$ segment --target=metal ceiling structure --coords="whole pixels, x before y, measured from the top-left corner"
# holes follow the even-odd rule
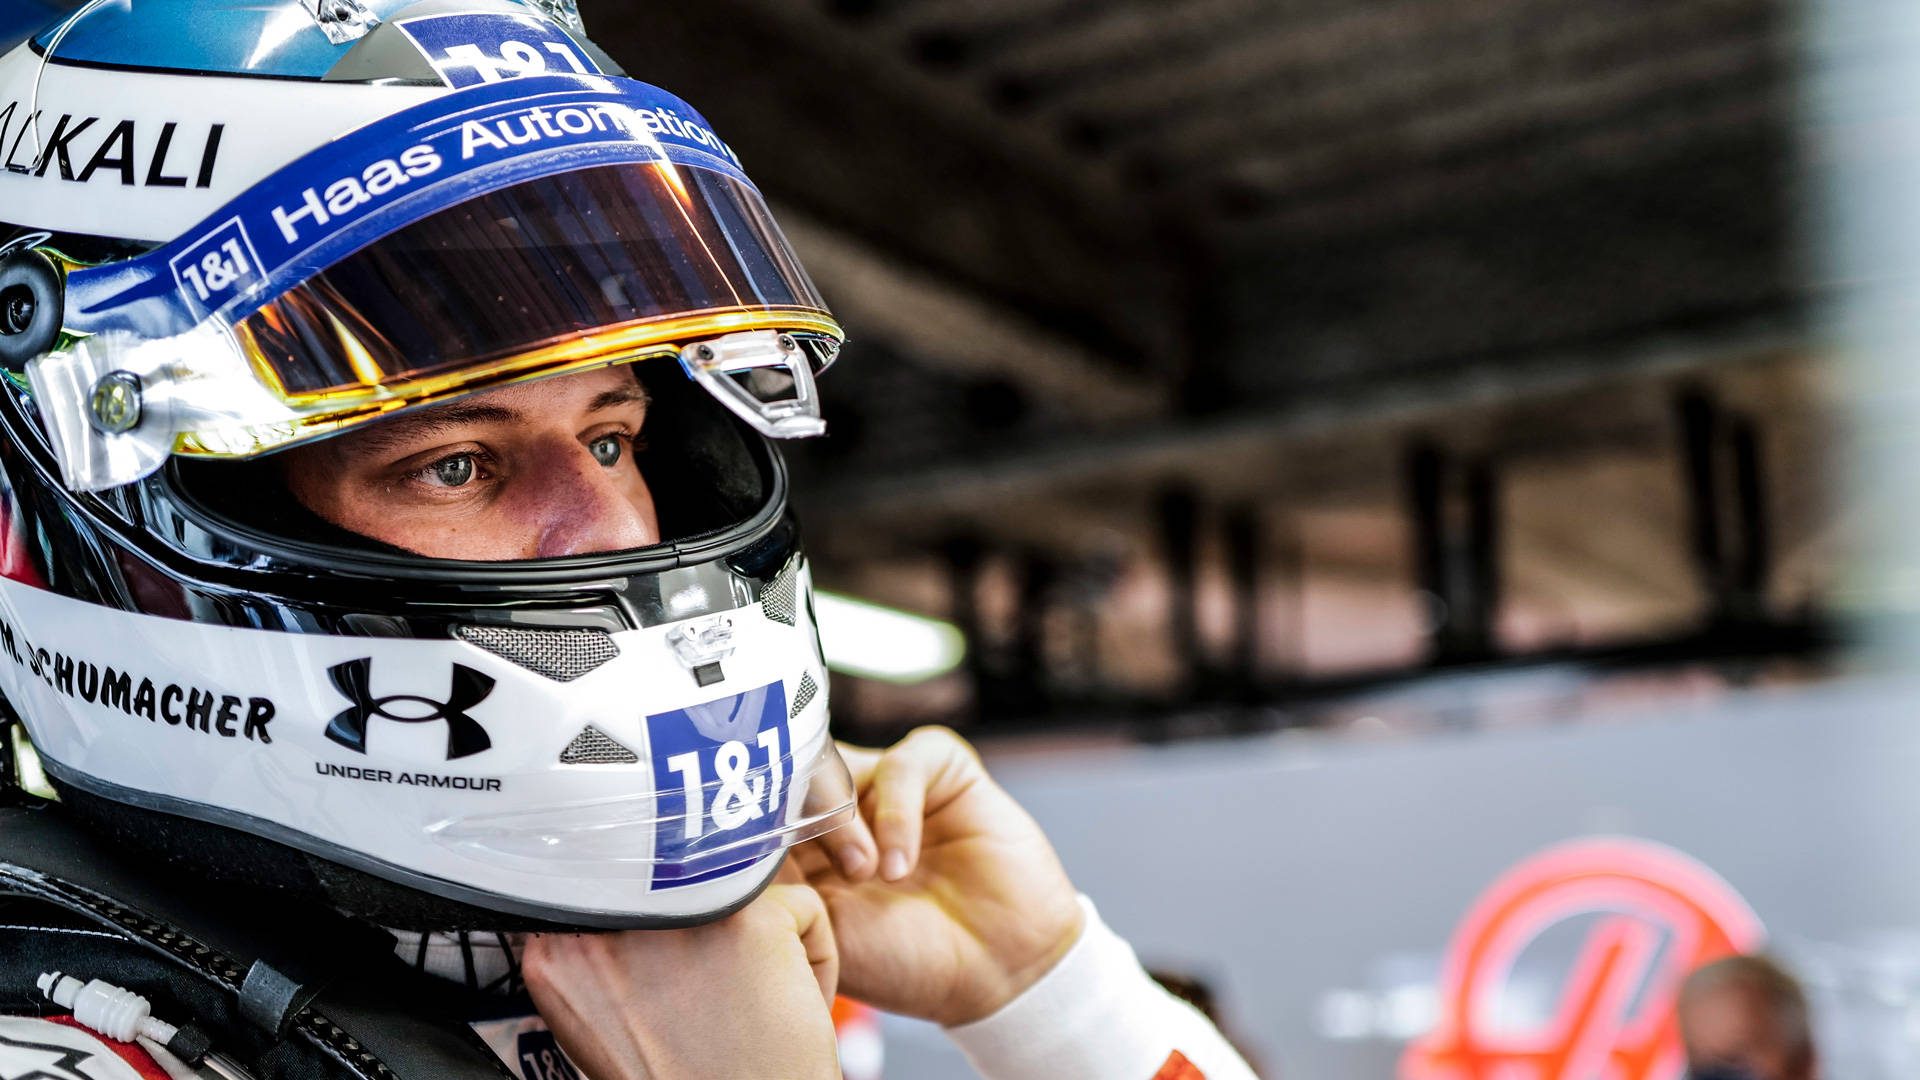
[[[1018,422],[972,427],[902,408],[882,379],[839,391],[872,455],[844,447],[833,460],[879,482],[910,485],[920,469],[989,460],[1044,470],[1088,433],[1184,432],[1193,418],[1267,411],[1366,387],[1383,400],[1458,391],[1444,376],[1548,364],[1607,372],[1683,349],[1751,353],[1793,329],[1795,313],[1790,12],[1772,0],[1637,0],[1598,7],[1555,0],[1180,0],[716,0],[668,9],[588,4],[589,25],[636,74],[678,87],[717,122],[793,222],[830,298],[848,308],[862,366],[902,361],[952,379],[944,406],[972,390],[1008,402]],[[918,454],[886,435],[887,419],[936,437]],[[912,281],[913,299],[875,298],[875,282]]]

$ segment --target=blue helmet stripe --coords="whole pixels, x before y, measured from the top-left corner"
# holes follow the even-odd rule
[[[178,335],[214,312],[235,323],[327,266],[378,238],[470,198],[535,178],[606,163],[669,163],[713,170],[751,186],[729,150],[699,115],[672,94],[633,80],[586,76],[547,76],[480,85],[433,100],[350,133],[283,167],[162,248],[126,262],[74,271],[68,278],[68,329],[82,334],[124,329],[148,337]]]

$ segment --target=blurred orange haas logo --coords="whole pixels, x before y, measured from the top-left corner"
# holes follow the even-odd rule
[[[1508,871],[1474,903],[1450,941],[1441,979],[1439,1013],[1432,1030],[1409,1047],[1399,1064],[1402,1080],[1677,1080],[1685,1070],[1674,1010],[1678,988],[1689,971],[1723,956],[1753,951],[1765,936],[1757,916],[1727,882],[1699,862],[1663,845],[1623,838],[1576,840],[1548,849]],[[1515,963],[1546,931],[1575,919],[1589,926],[1546,1023],[1522,1031],[1500,1021],[1501,1004],[1512,991]]]

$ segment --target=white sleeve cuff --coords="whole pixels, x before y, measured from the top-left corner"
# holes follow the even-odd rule
[[[1081,937],[1056,966],[1012,1002],[982,1020],[946,1030],[985,1080],[1154,1080],[1161,1075],[1186,1080],[1255,1080],[1249,1067],[1203,1015],[1159,986],[1141,967],[1131,947],[1101,921],[1091,900],[1079,898],[1087,919]],[[1176,1052],[1191,1063],[1192,1070],[1167,1069]]]

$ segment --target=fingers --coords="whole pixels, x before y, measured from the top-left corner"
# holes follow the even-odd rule
[[[774,882],[782,884],[806,884],[806,877],[805,870],[796,856],[796,849],[789,849],[787,855],[783,860],[774,877]]]
[[[830,920],[819,894],[806,885],[777,883],[768,887],[759,902],[771,903],[785,909],[798,935],[825,1002],[830,1006],[837,992],[839,960]]]
[[[872,823],[874,838],[880,852],[879,876],[888,881],[898,881],[908,874],[919,858],[926,793],[931,774],[923,755],[912,753],[905,742],[883,758],[863,799],[863,807]]]
[[[539,998],[561,981],[555,973],[565,971],[565,958],[578,951],[577,944],[569,949],[568,935],[550,934],[528,934],[519,955],[522,977],[530,993]]]
[[[859,883],[878,873],[885,881],[897,881],[909,874],[919,861],[925,814],[965,788],[965,780],[979,773],[978,760],[970,746],[949,728],[931,726],[918,729],[884,752],[841,743],[837,745],[860,794],[860,813],[854,820],[817,842],[829,852],[833,865],[848,882]],[[817,857],[811,857],[806,869],[811,876],[819,871]]]
[[[788,866],[797,868],[804,879],[810,884],[815,884],[828,874],[838,877],[839,871],[829,854],[826,845],[835,842],[837,832],[821,838],[808,841],[789,849]],[[785,876],[776,880],[786,881]]]
[[[856,812],[846,824],[822,839],[831,849],[835,866],[849,882],[859,882],[871,877],[879,865],[879,848],[867,822]]]
[[[840,971],[835,942],[822,899],[804,884],[775,883],[738,913],[719,921],[685,929],[531,936],[523,952],[522,971],[535,1003],[559,1043],[588,1076],[616,1080],[669,1076],[738,1076],[742,1063],[780,1061],[782,1076],[837,1077],[830,1010]]]
[[[884,752],[880,750],[855,746],[846,742],[836,741],[836,745],[849,770],[856,790],[864,790],[870,781],[872,774],[882,757]]]
[[[823,871],[822,862],[830,860],[832,866],[848,883],[857,883],[870,878],[878,865],[878,851],[869,828],[856,812],[837,828],[809,843],[800,846],[802,868],[810,879]],[[852,794],[856,799],[869,780],[882,753],[837,742],[836,747],[847,768],[853,783]]]

